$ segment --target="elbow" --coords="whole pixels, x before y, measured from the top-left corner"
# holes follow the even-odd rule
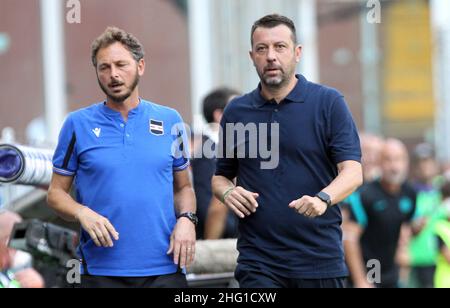
[[[360,187],[362,186],[364,182],[362,166],[360,165],[359,165],[355,173],[355,178],[354,191],[355,191]]]
[[[364,184],[364,181],[362,171],[357,177],[355,190],[356,190]]]
[[[47,194],[47,199],[46,197],[47,204],[50,209],[54,209],[55,201],[55,194],[56,194],[55,190],[50,187]]]

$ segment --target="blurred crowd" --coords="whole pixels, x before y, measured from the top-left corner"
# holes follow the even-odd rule
[[[343,206],[344,224],[344,241],[347,261],[351,274],[351,284],[356,287],[406,287],[415,288],[450,287],[450,173],[447,166],[438,164],[433,147],[429,144],[420,144],[410,150],[399,140],[363,133],[360,138],[363,155],[363,168],[365,184],[347,200]],[[367,279],[374,260],[379,261],[380,269],[379,279]]]

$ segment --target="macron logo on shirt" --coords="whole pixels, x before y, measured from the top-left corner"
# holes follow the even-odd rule
[[[99,138],[101,134],[101,128],[96,128],[92,130],[94,134],[95,134],[97,138]]]

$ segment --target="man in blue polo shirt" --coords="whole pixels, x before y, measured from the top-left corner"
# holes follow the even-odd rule
[[[186,279],[181,270],[192,263],[195,251],[195,198],[189,178],[186,134],[181,117],[175,110],[140,99],[138,92],[139,78],[144,74],[145,64],[143,47],[135,37],[118,28],[108,28],[92,45],[92,59],[100,86],[106,95],[106,101],[70,114],[64,124],[54,158],[54,174],[48,196],[48,203],[63,218],[81,223],[82,228],[79,254],[82,259],[82,287],[187,287]],[[77,188],[76,201],[68,194],[74,180]]]
[[[260,86],[254,91],[231,102],[225,110],[221,125],[224,130],[218,152],[224,156],[218,160],[216,176],[213,180],[213,189],[216,196],[237,215],[241,218],[239,230],[238,249],[240,253],[236,275],[241,287],[247,288],[308,287],[344,287],[347,272],[342,248],[341,213],[337,205],[362,184],[361,152],[358,134],[352,117],[342,96],[338,91],[309,82],[301,75],[295,75],[296,66],[301,56],[301,46],[297,46],[295,24],[285,16],[269,15],[257,21],[252,28],[252,50],[250,54],[261,81]],[[258,127],[255,135],[239,132],[238,127],[253,127]],[[268,160],[263,145],[270,145],[272,163],[267,164]],[[259,152],[250,147],[258,138]],[[269,168],[270,164],[277,161],[276,156],[280,161]],[[232,181],[237,178],[237,185]]]

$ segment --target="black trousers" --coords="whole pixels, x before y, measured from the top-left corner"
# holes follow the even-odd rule
[[[411,271],[411,274],[417,284],[418,289],[419,288],[434,288],[434,280],[436,268],[435,266],[425,266],[421,267],[413,267]]]
[[[238,281],[241,288],[251,288],[249,289],[258,288],[303,288],[307,289],[322,288],[346,288],[346,277],[327,279],[295,279],[282,277],[273,273],[265,272],[247,265],[238,265],[235,275],[236,280]]]
[[[168,275],[157,276],[149,277],[109,277],[85,275],[81,276],[81,288],[187,288],[188,286],[186,276],[182,273],[179,272],[174,274]]]

